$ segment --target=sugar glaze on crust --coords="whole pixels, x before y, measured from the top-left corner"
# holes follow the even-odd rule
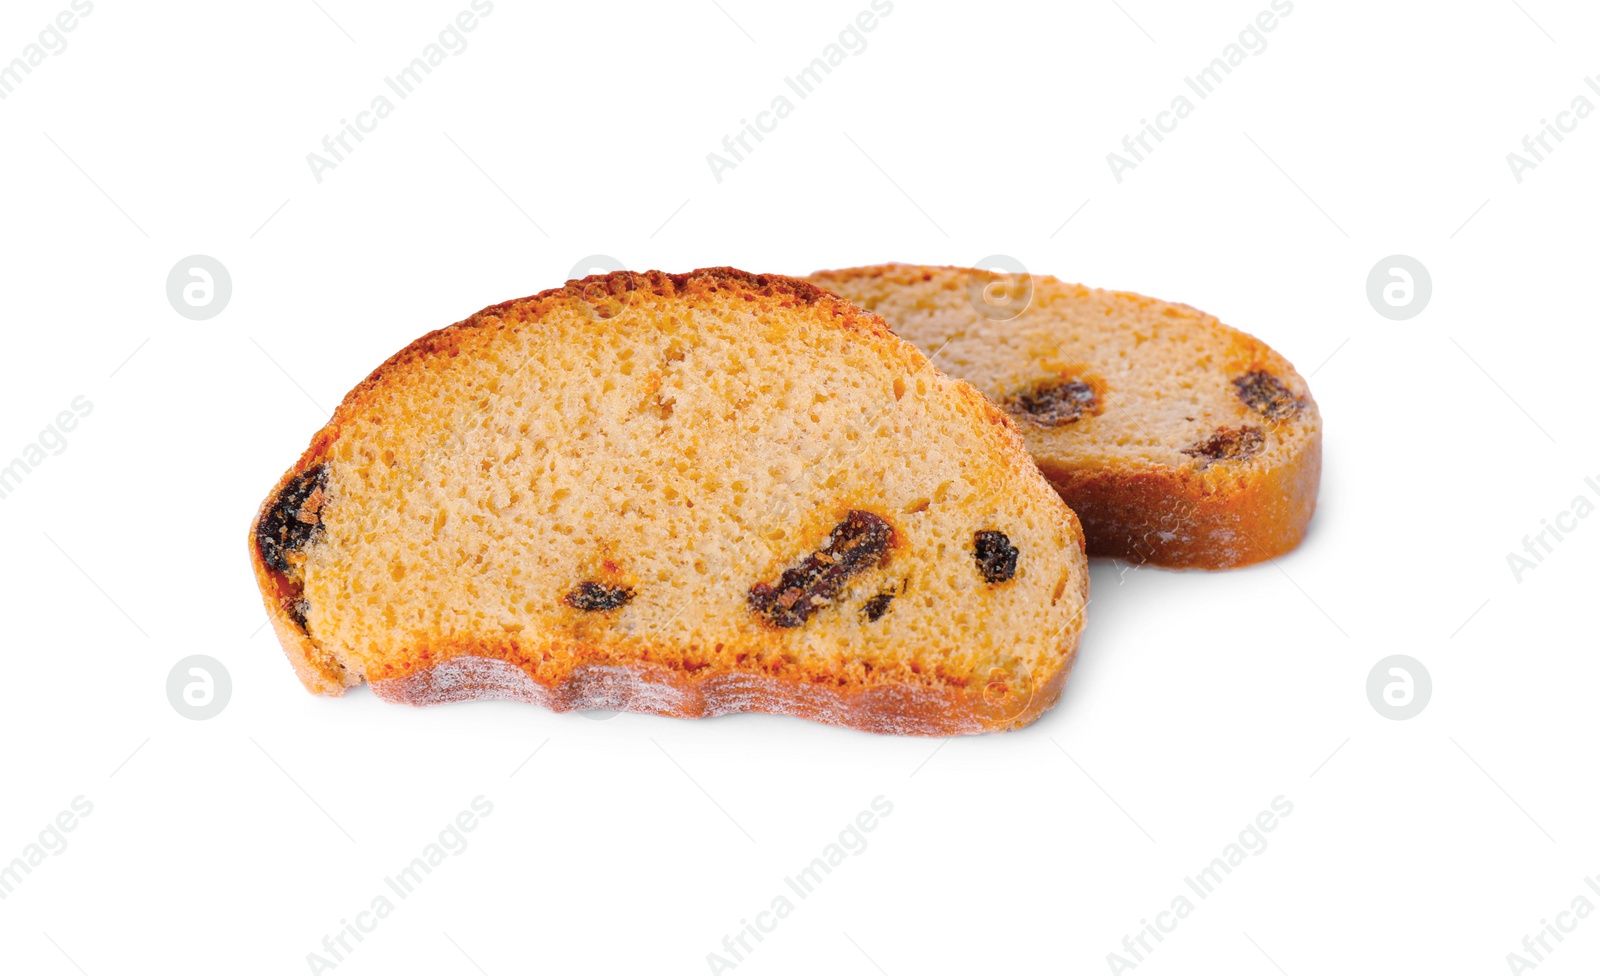
[[[879,734],[942,736],[1010,730],[1028,725],[1057,702],[1074,661],[1070,658],[1042,687],[987,700],[980,689],[937,689],[908,683],[868,685],[842,689],[751,672],[724,672],[700,679],[670,668],[646,664],[618,665],[580,665],[555,685],[541,684],[519,666],[496,658],[468,654],[418,669],[405,677],[373,680],[373,691],[384,700],[416,706],[482,699],[512,700],[540,705],[554,711],[605,709],[687,718],[702,718],[742,712],[778,713]]]

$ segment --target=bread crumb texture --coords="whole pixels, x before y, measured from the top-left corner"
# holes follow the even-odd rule
[[[1091,554],[1174,567],[1224,568],[1258,562],[1287,552],[1299,543],[1314,510],[1321,464],[1321,418],[1304,379],[1271,347],[1195,309],[1130,293],[1094,289],[1044,276],[1004,276],[977,269],[892,264],[814,273],[810,281],[882,316],[898,334],[931,355],[939,368],[974,385],[1013,417],[1038,465],[1082,521]]]
[[[947,734],[1025,725],[1056,700],[1074,654],[1088,592],[1084,545],[1078,522],[1033,465],[1013,424],[967,384],[948,378],[874,316],[796,279],[708,268],[685,275],[613,273],[498,306],[414,342],[353,390],[264,504],[252,533],[252,558],[278,633],[307,688],[329,694],[367,679],[382,696],[417,703],[480,697],[520,698],[560,709],[604,706],[689,716],[748,710],[779,711],[875,731]],[[1010,577],[991,583],[977,551],[983,532],[1001,533],[1018,554]]]

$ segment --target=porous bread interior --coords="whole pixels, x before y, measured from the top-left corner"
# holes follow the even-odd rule
[[[1317,431],[1316,411],[1304,382],[1284,359],[1265,344],[1193,308],[1129,293],[1094,289],[1041,275],[1009,277],[970,269],[891,265],[815,273],[811,281],[884,317],[898,334],[934,357],[936,366],[973,384],[999,405],[1054,378],[1084,378],[1099,390],[1102,410],[1058,426],[1042,426],[1011,410],[1032,454],[1053,471],[1168,468],[1181,469],[1210,493],[1239,487],[1254,472],[1284,464],[1298,455]],[[1267,370],[1308,404],[1297,417],[1273,421],[1246,407],[1231,380],[1254,370]],[[1263,449],[1249,460],[1210,463],[1183,453],[1224,427],[1259,426],[1266,432]],[[1022,306],[1030,282],[1033,296],[1020,316],[1005,318],[1008,310]],[[981,307],[993,309],[1001,318],[981,315]]]
[[[336,439],[326,448],[327,484],[321,532],[305,554],[304,593],[310,637],[355,673],[376,681],[460,653],[490,653],[541,677],[560,678],[577,663],[650,662],[688,671],[736,668],[838,684],[888,681],[964,684],[978,669],[1018,662],[1039,681],[1065,666],[1076,643],[1087,581],[1076,521],[1032,465],[1014,431],[969,387],[943,376],[878,321],[829,296],[779,309],[714,289],[689,299],[639,290],[598,300],[503,306],[459,327],[448,352],[403,358],[348,404]],[[747,592],[826,544],[831,529],[853,508],[877,513],[894,526],[895,544],[886,563],[852,579],[844,593],[799,628],[775,629],[747,607]],[[972,558],[973,533],[1002,530],[1021,551],[1016,576],[1007,583],[986,584]],[[615,610],[588,613],[565,605],[563,595],[586,579],[632,589],[632,601]],[[885,590],[896,594],[886,615],[868,622],[860,606]]]

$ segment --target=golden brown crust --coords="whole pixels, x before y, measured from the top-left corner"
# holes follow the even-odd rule
[[[1294,549],[1303,538],[1315,507],[1321,465],[1320,436],[1306,442],[1289,463],[1260,471],[1235,490],[1219,493],[1181,469],[1134,471],[1066,469],[1040,458],[1040,469],[1082,521],[1090,556],[1119,558],[1134,564],[1148,563],[1173,568],[1223,569],[1244,566],[1279,556]],[[1166,531],[1171,526],[1182,526],[1182,532]]]
[[[1104,293],[1130,308],[1159,309],[1163,315],[1204,325],[1223,337],[1217,355],[1234,374],[1265,368],[1283,379],[1300,395],[1310,433],[1284,462],[1253,466],[1242,476],[1221,472],[1209,475],[1192,467],[1129,464],[1113,460],[1090,465],[1030,442],[1036,464],[1081,520],[1090,555],[1175,568],[1225,569],[1248,565],[1286,554],[1301,542],[1314,512],[1321,471],[1321,427],[1319,411],[1307,385],[1288,361],[1258,339],[1229,327],[1195,308],[1128,292]],[[905,288],[945,275],[982,274],[970,268],[884,264],[815,272],[808,279],[820,286],[838,288],[852,279],[875,279]],[[1062,285],[1081,296],[1091,292],[1083,286]]]
[[[293,479],[329,458],[346,427],[390,386],[439,359],[460,355],[507,324],[536,322],[555,309],[582,302],[603,319],[615,314],[633,292],[646,291],[658,296],[731,295],[762,307],[821,306],[837,327],[888,341],[886,349],[916,369],[927,365],[916,349],[898,339],[882,319],[802,280],[712,267],[684,274],[618,272],[592,276],[525,298],[492,305],[465,320],[424,335],[389,358],[346,395],[327,424],[264,501],[250,529],[250,558],[273,628],[304,687],[316,694],[335,695],[368,679],[382,698],[418,704],[496,696],[534,701],[555,709],[614,708],[694,718],[734,711],[777,711],[864,730],[939,735],[1015,728],[1032,721],[1058,699],[1074,658],[1082,614],[1057,636],[1067,651],[1062,666],[1023,694],[1012,689],[976,707],[960,687],[929,680],[928,676],[879,674],[868,684],[851,685],[825,675],[770,674],[753,671],[707,673],[676,666],[670,647],[645,655],[654,661],[617,661],[599,648],[563,648],[578,664],[560,674],[540,665],[523,647],[475,642],[409,648],[404,663],[370,674],[358,673],[319,647],[294,616],[295,582],[269,565],[258,535],[268,511]],[[1013,420],[964,382],[955,389],[973,412],[987,421],[1013,477],[1035,475]],[[1063,534],[1083,551],[1083,533],[1076,517],[1062,506],[1058,512]],[[1079,582],[1079,601],[1087,601],[1087,574]]]
[[[351,410],[408,365],[421,364],[434,357],[457,355],[467,337],[476,329],[505,320],[533,323],[555,308],[575,301],[604,309],[613,300],[622,301],[633,291],[647,291],[660,296],[678,295],[691,296],[718,292],[731,293],[753,303],[762,298],[781,305],[796,303],[806,305],[824,304],[842,327],[877,335],[894,335],[884,320],[804,280],[775,275],[753,274],[729,267],[714,267],[681,274],[621,271],[578,279],[525,298],[510,300],[488,307],[462,321],[423,335],[390,357],[346,395],[322,433],[331,444]]]

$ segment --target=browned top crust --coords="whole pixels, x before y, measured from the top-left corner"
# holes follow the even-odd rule
[[[741,294],[753,294],[768,298],[791,298],[809,305],[835,297],[803,279],[777,275],[751,273],[727,266],[718,266],[680,273],[618,271],[569,281],[563,286],[546,290],[530,298],[506,302],[485,311],[495,310],[521,302],[534,302],[561,294],[588,297],[595,283],[602,283],[605,292],[616,295],[635,290],[647,290],[659,296],[711,292],[733,288]]]
[[[724,265],[682,273],[618,271],[574,280],[531,296],[506,301],[485,308],[463,320],[420,337],[389,358],[346,395],[325,430],[336,428],[343,413],[402,364],[424,360],[436,355],[457,355],[462,334],[492,321],[536,322],[553,309],[577,302],[594,306],[614,301],[623,302],[631,292],[648,292],[658,297],[728,295],[753,303],[773,303],[779,307],[824,304],[838,320],[838,325],[876,335],[895,334],[880,316],[862,309],[802,279],[779,275],[752,273]]]

